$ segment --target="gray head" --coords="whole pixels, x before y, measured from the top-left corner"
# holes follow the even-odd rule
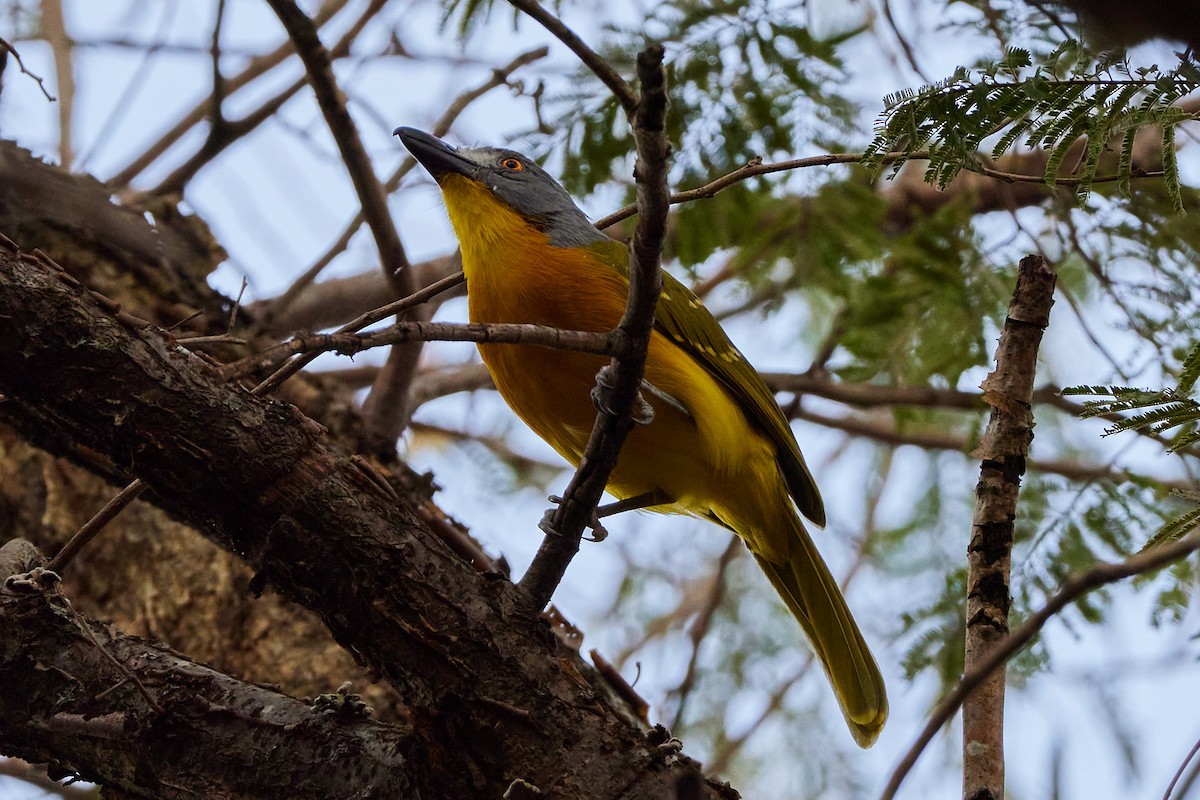
[[[446,175],[453,174],[464,176],[485,186],[500,200],[548,235],[551,244],[558,247],[574,247],[609,239],[593,226],[563,187],[530,158],[518,152],[502,148],[484,147],[472,149],[453,147],[425,132],[407,127],[399,127],[394,132],[417,160],[439,183]]]

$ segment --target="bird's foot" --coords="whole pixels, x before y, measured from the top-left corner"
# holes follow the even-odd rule
[[[595,542],[603,542],[608,536],[608,532],[600,522],[600,515],[597,509],[593,509],[587,526],[593,530],[593,535],[584,539]],[[547,509],[537,526],[548,535],[558,536],[562,534],[553,526],[553,517],[556,509]],[[555,505],[559,505],[565,500],[561,496],[551,495],[547,499]]]
[[[594,406],[601,412],[612,415],[616,414],[611,403],[611,395],[615,385],[614,367],[610,364],[601,368],[596,376],[596,386],[591,390],[590,395]],[[635,398],[631,417],[634,423],[640,425],[647,425],[653,421],[655,414],[654,409],[639,391]]]
[[[660,724],[656,724],[647,735],[648,742],[654,749],[654,753],[660,757],[664,757],[676,755],[682,751],[682,741],[671,734],[668,729]]]

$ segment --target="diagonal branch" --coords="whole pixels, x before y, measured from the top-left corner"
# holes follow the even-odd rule
[[[308,80],[302,77],[259,104],[257,108],[236,120],[229,120],[224,116],[222,105],[229,81],[223,77],[218,78],[219,73],[214,66],[214,92],[210,97],[212,121],[205,141],[195,153],[156,186],[145,193],[152,195],[164,195],[183,191],[186,184],[198,172],[234,143],[256,130],[261,124],[273,118],[283,105],[308,84]],[[367,25],[384,7],[386,0],[373,0],[330,49],[330,57],[335,60],[349,55],[352,46]]]
[[[57,98],[50,94],[45,86],[44,78],[28,70],[25,66],[19,53],[13,45],[0,36],[0,73],[2,73],[4,64],[8,54],[11,54],[16,62],[21,73],[27,76],[36,82],[46,99],[50,102],[55,102]]]
[[[576,34],[551,12],[542,6],[535,0],[508,0],[512,5],[538,22],[570,49],[609,89],[620,103],[628,116],[632,119],[638,109],[639,98],[632,88],[603,57],[593,50]],[[639,63],[639,78],[641,78],[641,64]]]
[[[127,186],[192,129],[206,119],[211,109],[212,100],[210,96],[201,100],[169,130],[126,166],[118,171],[108,182],[116,186]],[[227,95],[236,91],[283,63],[295,53],[290,41],[286,41],[271,52],[254,57],[240,72],[225,79],[224,85]],[[350,0],[325,0],[312,19],[318,27],[322,26],[346,6]]]
[[[347,169],[378,249],[384,271],[398,281],[395,285],[399,296],[410,294],[415,287],[407,285],[404,275],[408,260],[387,206],[386,192],[378,179],[346,104],[345,97],[336,84],[330,54],[322,45],[315,25],[292,0],[267,0],[287,31],[307,71],[309,81]]]
[[[624,440],[633,424],[632,415],[641,381],[661,283],[660,261],[669,207],[667,177],[668,144],[664,130],[667,100],[662,45],[652,45],[638,55],[638,73],[643,93],[631,120],[638,154],[635,169],[638,205],[641,211],[630,253],[630,286],[625,311],[616,331],[628,345],[623,355],[614,358],[597,381],[605,386],[603,409],[598,414],[580,465],[549,519],[549,530],[528,570],[519,583],[539,609],[546,605],[579,547],[581,536],[602,496]]]

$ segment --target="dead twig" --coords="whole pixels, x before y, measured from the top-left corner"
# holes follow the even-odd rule
[[[12,55],[18,66],[21,73],[29,77],[35,81],[48,101],[52,102],[56,102],[57,98],[50,94],[44,84],[44,79],[40,76],[28,70],[25,66],[18,51],[6,40],[0,37],[0,50]],[[0,59],[0,65],[2,65],[2,59]]]
[[[1019,489],[1033,435],[1032,392],[1039,348],[1053,302],[1056,276],[1041,256],[1031,255],[1021,260],[1017,283],[995,354],[996,368],[982,383],[983,397],[991,407],[989,422],[973,456],[981,459],[980,478],[975,491],[975,508],[967,562],[966,631],[964,670],[968,673],[987,658],[1009,632],[1011,555]],[[963,704],[963,797],[1004,797],[1004,721],[1005,669],[1000,664]]]

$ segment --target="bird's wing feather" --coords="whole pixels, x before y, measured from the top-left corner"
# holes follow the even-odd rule
[[[730,340],[718,322],[689,289],[668,273],[663,272],[663,288],[657,307],[655,327],[671,341],[689,354],[728,389],[751,422],[769,437],[775,446],[788,488],[801,512],[816,525],[823,526],[826,518],[822,500],[814,480],[804,460],[786,417],[763,379]],[[628,279],[628,248],[616,241],[603,244],[602,258]]]

